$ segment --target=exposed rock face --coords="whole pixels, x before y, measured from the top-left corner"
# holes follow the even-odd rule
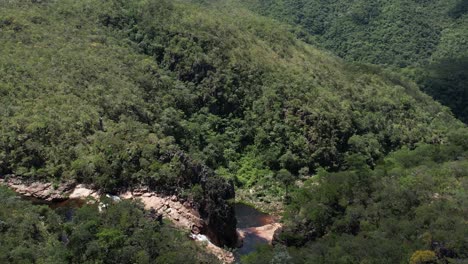
[[[129,199],[140,200],[144,205],[147,210],[153,211],[158,214],[159,214],[168,219],[176,226],[187,230],[191,230],[193,234],[199,234],[205,224],[204,220],[200,218],[199,214],[189,202],[184,204],[178,201],[177,197],[173,196],[170,197],[166,196],[162,196],[154,192],[144,192],[140,190],[137,190],[133,192],[126,192],[119,195],[122,199]]]
[[[232,252],[227,251],[211,243],[208,243],[206,247],[207,251],[218,257],[222,262],[227,264],[234,263],[235,259],[235,258]]]
[[[154,192],[150,192],[143,190],[137,190],[133,192],[127,192],[120,195],[121,199],[131,199],[140,200],[144,205],[147,210],[153,211],[172,221],[175,226],[192,231],[192,238],[201,242],[206,243],[206,250],[219,258],[224,263],[233,263],[235,259],[232,253],[221,248],[212,243],[204,236],[200,234],[202,230],[208,230],[206,221],[201,218],[199,213],[195,208],[194,204],[186,201],[182,203],[176,196],[162,196]]]
[[[69,195],[69,197],[67,198],[74,199],[82,199],[86,198],[91,197],[97,200],[100,198],[100,193],[99,195],[98,191],[93,190],[84,185],[80,184],[75,187]]]
[[[0,179],[0,183],[7,186],[16,192],[22,195],[36,198],[47,201],[59,201],[67,199],[69,194],[73,189],[75,185],[72,183],[64,183],[60,185],[56,186],[50,183],[38,182],[25,182],[20,179],[13,176],[8,176]]]

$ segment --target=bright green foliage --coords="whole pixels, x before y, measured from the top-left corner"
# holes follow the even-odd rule
[[[177,259],[184,259],[184,263],[218,263],[217,258],[206,253],[183,234],[166,225],[154,220],[143,208],[141,204],[125,201],[114,204],[110,204],[100,213],[97,204],[85,206],[74,211],[72,219],[68,221],[68,216],[57,213],[45,206],[32,205],[16,196],[10,190],[0,187],[0,198],[2,202],[0,206],[0,263],[89,263],[169,263],[164,260],[170,255]]]
[[[468,260],[466,238],[468,234],[467,222],[468,146],[468,131],[464,129],[452,133],[448,142],[440,145],[420,145],[414,150],[403,149],[392,153],[380,162],[374,170],[370,170],[362,157],[353,157],[348,160],[349,170],[333,173],[322,171],[295,192],[285,215],[285,229],[279,236],[279,241],[289,246],[288,251],[292,259],[289,263],[408,263],[411,257],[411,263],[444,263]],[[257,258],[262,259],[268,256],[268,251],[263,250],[249,257],[250,261]]]
[[[410,260],[410,264],[417,264],[436,263],[437,258],[435,253],[432,251],[428,250],[424,250],[422,251],[417,251],[412,255]]]
[[[239,160],[240,167],[237,171],[236,175],[237,179],[240,183],[240,185],[244,185],[248,187],[252,186],[260,180],[268,177],[271,179],[273,173],[269,170],[261,167],[261,160],[253,158],[249,156],[246,156]]]

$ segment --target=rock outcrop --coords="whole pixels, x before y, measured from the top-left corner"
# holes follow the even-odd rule
[[[1,178],[0,183],[7,186],[11,189],[20,194],[27,197],[32,197],[46,201],[51,202],[64,200],[68,198],[68,194],[72,191],[75,185],[72,183],[64,183],[59,185],[55,185],[51,183],[37,182],[26,182],[20,179],[15,177],[9,176],[10,177]]]
[[[146,209],[161,215],[172,222],[176,226],[191,231],[193,239],[206,244],[206,250],[219,258],[224,263],[233,263],[235,259],[233,254],[214,244],[205,236],[200,233],[209,230],[210,230],[207,223],[200,215],[195,205],[191,202],[185,201],[186,202],[179,201],[175,195],[171,196],[162,196],[154,192],[151,192],[144,190],[135,190],[132,192],[127,192],[120,194],[120,198],[127,199],[140,200],[144,205]]]
[[[176,226],[188,230],[195,234],[199,234],[205,225],[205,221],[200,216],[200,215],[191,202],[180,202],[176,196],[163,196],[154,192],[137,190],[135,191],[130,191],[120,194],[120,198],[125,199],[140,200],[148,211],[149,210],[161,215],[171,221]]]
[[[98,191],[91,189],[85,185],[81,184],[79,185],[77,185],[71,192],[68,197],[70,199],[81,199],[92,198],[98,200],[100,197],[100,195]]]
[[[238,238],[236,230],[237,223],[234,206],[229,201],[234,199],[235,195],[234,192],[234,188],[232,184],[227,184],[221,179],[213,177],[209,177],[202,181],[202,185],[204,193],[204,199],[198,203],[198,209],[202,218],[207,222],[202,232],[208,236],[213,243],[219,246],[235,247],[238,243]]]

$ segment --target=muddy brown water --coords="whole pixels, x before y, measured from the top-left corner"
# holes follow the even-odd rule
[[[41,199],[30,197],[22,197],[22,199],[29,201],[33,204],[36,205],[46,205],[50,207],[51,209],[66,208],[79,208],[86,204],[86,200],[84,199],[67,199],[59,201],[46,201]]]
[[[75,213],[75,210],[85,205],[87,200],[83,199],[66,199],[58,201],[48,201],[41,199],[35,198],[33,197],[21,196],[21,199],[28,201],[35,205],[46,205],[50,208],[54,210],[59,214],[64,216],[66,220],[71,221]]]
[[[237,228],[242,229],[250,228],[255,227],[259,227],[270,224],[275,223],[277,219],[270,215],[262,212],[252,206],[240,203],[236,203],[235,207],[237,222]],[[246,232],[243,241],[242,247],[237,250],[237,260],[241,256],[251,253],[256,250],[258,246],[267,244],[270,242],[265,239],[259,236],[252,232]]]
[[[235,203],[235,209],[237,221],[237,228],[241,228],[258,227],[274,223],[275,221],[274,217],[268,214],[262,212],[252,206],[241,203]]]

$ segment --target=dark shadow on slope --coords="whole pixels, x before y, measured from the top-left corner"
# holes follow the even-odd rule
[[[461,0],[455,5],[456,6],[449,11],[449,16],[456,19],[459,18],[465,14],[468,13],[468,0]]]
[[[447,106],[451,109],[455,116],[465,123],[468,123],[468,57],[462,57],[464,58],[452,59],[445,59],[437,63],[432,64],[425,68],[425,73],[420,82],[422,89],[425,92],[441,103]]]

